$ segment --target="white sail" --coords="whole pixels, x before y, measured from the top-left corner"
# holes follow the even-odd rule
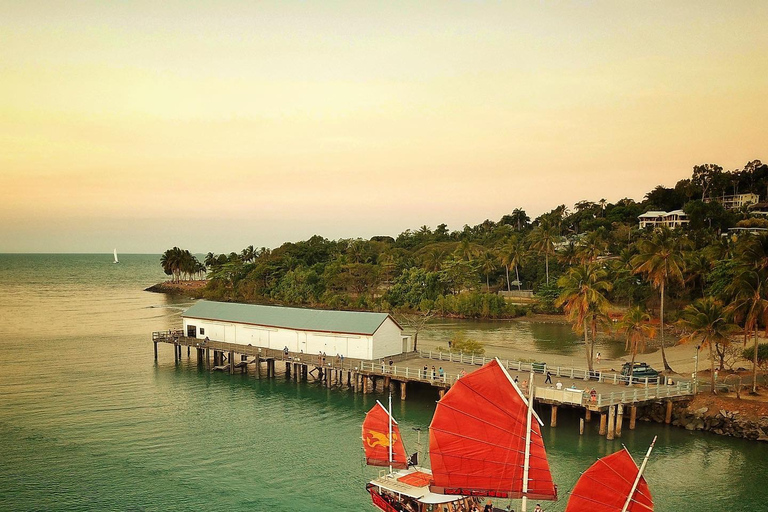
[[[118,257],[117,255],[117,251],[115,247],[114,252],[114,263],[119,263]]]

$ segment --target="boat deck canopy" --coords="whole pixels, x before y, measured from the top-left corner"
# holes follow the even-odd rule
[[[394,493],[406,496],[415,499],[421,503],[430,504],[449,503],[460,499],[464,496],[438,494],[430,492],[429,487],[429,483],[431,479],[431,474],[427,472],[416,469],[409,469],[382,476],[372,481],[372,484]]]

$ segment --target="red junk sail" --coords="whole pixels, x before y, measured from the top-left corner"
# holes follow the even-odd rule
[[[375,406],[367,413],[362,428],[363,446],[365,450],[367,464],[377,466],[392,466],[393,468],[404,469],[408,467],[405,449],[400,434],[399,428],[396,421],[392,418],[392,461],[388,460],[390,456],[389,444],[390,446],[389,430],[390,414],[378,400]]]
[[[527,402],[498,361],[494,360],[466,376],[460,378],[438,403],[430,428],[430,456],[433,475],[432,491],[444,494],[486,496],[505,498],[522,498],[527,419]],[[556,500],[556,491],[549,467],[538,421],[535,416],[531,426],[531,444],[527,498],[541,500]]]
[[[638,468],[628,451],[624,449],[596,462],[582,474],[572,492],[566,508],[566,512],[621,512],[638,474]],[[645,479],[641,477],[627,509],[628,512],[649,512],[654,510],[653,503],[649,489]]]

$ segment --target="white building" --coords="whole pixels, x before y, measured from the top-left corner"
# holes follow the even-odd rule
[[[402,327],[388,314],[382,313],[320,310],[205,301],[200,301],[185,311],[182,315],[184,332],[190,337],[281,350],[287,347],[290,352],[312,354],[324,353],[331,357],[337,354],[352,358],[372,360],[399,354],[408,350],[409,337],[402,336]]]
[[[641,229],[648,227],[654,227],[665,226],[671,229],[674,229],[689,224],[689,219],[683,210],[675,210],[670,212],[660,211],[649,211],[639,216],[639,225]]]
[[[720,202],[725,209],[738,209],[751,204],[757,204],[759,201],[759,195],[751,193],[747,193],[745,194],[727,195],[714,198],[706,198],[704,202],[716,201]]]

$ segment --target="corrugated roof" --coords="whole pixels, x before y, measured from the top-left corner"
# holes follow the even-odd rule
[[[189,308],[182,314],[183,317],[219,321],[242,323],[272,327],[286,328],[298,330],[352,334],[372,335],[389,316],[385,313],[322,310],[272,306],[256,305],[207,301],[202,300]]]

